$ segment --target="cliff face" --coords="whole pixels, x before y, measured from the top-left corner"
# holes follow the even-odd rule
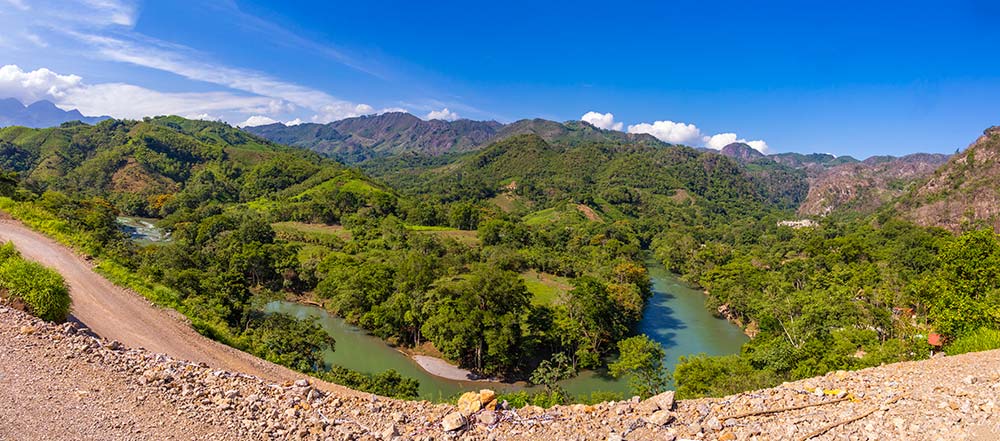
[[[275,385],[246,374],[222,371],[94,337],[74,324],[52,325],[0,304],[0,434],[0,439],[25,440],[170,438],[227,440],[260,439],[596,439],[632,440],[717,439],[873,439],[994,439],[1000,415],[996,402],[1000,391],[1000,350],[897,364],[852,372],[841,371],[772,388],[720,398],[674,401],[670,393],[642,402],[637,399],[588,405],[558,406],[546,410],[530,407],[519,409],[469,407],[460,400],[459,406],[393,400],[354,392],[319,389],[305,379]]]
[[[956,155],[943,166],[936,170],[927,182],[909,192],[895,207],[902,216],[920,225],[942,227],[955,232],[989,225],[1000,232],[1000,125],[990,128],[963,152]]]
[[[947,161],[948,156],[939,154],[914,154],[902,157],[873,157],[861,162],[846,163],[822,170],[818,170],[811,176],[808,194],[798,210],[801,215],[824,215],[836,210],[847,209],[853,210],[866,214],[871,213],[909,191],[933,174],[936,169]]]

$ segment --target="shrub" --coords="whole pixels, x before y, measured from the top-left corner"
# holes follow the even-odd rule
[[[955,355],[971,352],[988,351],[986,350],[1000,349],[1000,330],[997,330],[984,327],[958,338],[946,346],[945,351],[948,355]]]
[[[65,321],[68,316],[71,302],[68,289],[62,276],[56,272],[39,264],[27,261],[19,256],[9,243],[0,248],[0,289],[6,290],[8,295],[25,303],[31,313],[45,320],[59,322]]]

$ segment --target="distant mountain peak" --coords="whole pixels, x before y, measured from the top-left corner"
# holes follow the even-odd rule
[[[69,121],[80,121],[91,125],[109,118],[109,116],[87,117],[75,109],[64,111],[48,100],[41,100],[26,106],[15,98],[0,99],[0,127],[7,126],[23,126],[36,128],[53,127]]]
[[[744,163],[748,162],[752,162],[767,156],[745,143],[736,142],[727,145],[722,148],[720,152],[723,155]]]

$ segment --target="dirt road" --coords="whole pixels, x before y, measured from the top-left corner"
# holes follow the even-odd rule
[[[303,378],[303,375],[204,337],[192,329],[177,312],[156,307],[136,293],[120,288],[92,270],[91,264],[68,248],[14,220],[0,219],[0,242],[13,242],[25,258],[41,263],[61,273],[68,283],[72,300],[72,316],[101,337],[118,341],[132,347],[143,348],[179,359],[204,363],[212,367],[250,374],[277,383]],[[318,386],[330,391],[352,394],[358,393],[339,386],[327,383]]]

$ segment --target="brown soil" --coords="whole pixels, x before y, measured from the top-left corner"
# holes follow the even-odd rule
[[[65,247],[15,221],[3,220],[0,224],[0,242],[13,242],[25,258],[39,262],[59,272],[67,281],[72,299],[71,320],[80,322],[101,337],[122,342],[131,347],[142,348],[219,368],[248,373],[274,382],[293,381],[304,376],[288,369],[263,360],[207,338],[199,334],[175,312],[156,307],[139,295],[115,285],[92,270],[91,264]],[[323,387],[329,390],[350,391],[340,386],[324,383]]]

